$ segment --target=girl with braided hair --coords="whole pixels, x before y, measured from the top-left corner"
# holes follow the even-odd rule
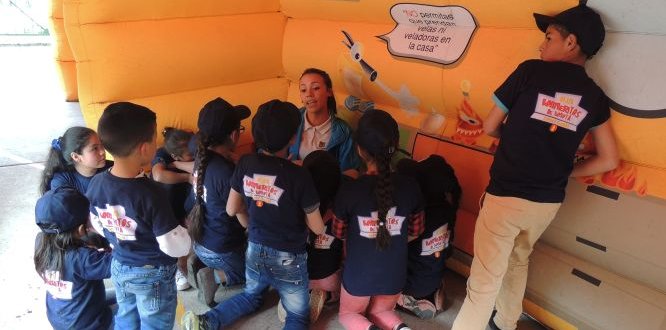
[[[390,162],[398,146],[399,136],[397,123],[386,111],[374,110],[365,113],[359,121],[356,135],[357,151],[367,168],[367,172],[356,180],[347,182],[339,189],[334,205],[333,234],[339,238],[345,240],[346,248],[345,264],[343,269],[339,316],[340,323],[347,329],[409,329],[401,320],[394,310],[407,276],[407,262],[408,242],[417,238],[423,231],[423,220],[422,197],[418,184],[411,178],[391,172]]]
[[[195,158],[194,173],[196,182],[194,186],[194,206],[190,213],[188,230],[194,242],[194,251],[199,259],[208,267],[200,270],[194,275],[200,299],[210,306],[214,306],[214,297],[218,282],[224,287],[243,284],[245,280],[245,252],[247,241],[244,233],[247,221],[242,212],[235,216],[229,216],[225,210],[230,189],[230,179],[235,167],[232,156],[242,130],[241,120],[250,116],[250,110],[244,105],[233,106],[221,98],[217,98],[204,105],[199,114],[198,123],[198,144]]]

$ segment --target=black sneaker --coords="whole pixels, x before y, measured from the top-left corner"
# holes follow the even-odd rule
[[[394,329],[399,330],[411,330],[410,326],[409,328],[405,323],[401,323]]]

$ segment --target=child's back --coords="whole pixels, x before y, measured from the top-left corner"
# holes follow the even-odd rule
[[[108,329],[112,323],[112,313],[105,301],[105,287],[102,279],[110,278],[111,253],[101,252],[86,246],[80,239],[85,232],[85,227],[88,216],[88,202],[83,195],[69,187],[61,187],[49,192],[36,203],[36,220],[42,231],[36,238],[35,263],[38,273],[44,280],[47,293],[46,298],[47,316],[54,329]]]
[[[155,153],[155,114],[147,108],[127,102],[109,104],[101,116],[98,126],[100,138],[106,149],[114,156],[115,162],[111,169],[94,177],[86,194],[90,201],[91,222],[98,232],[103,232],[113,246],[111,277],[115,287],[118,306],[115,322],[118,328],[131,328],[144,327],[169,329],[173,327],[176,304],[176,286],[174,278],[176,270],[176,258],[188,254],[191,244],[186,230],[180,226],[171,209],[166,193],[154,182],[142,174],[142,169],[149,164]]]

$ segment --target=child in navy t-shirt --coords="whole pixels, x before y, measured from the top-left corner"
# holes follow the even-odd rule
[[[250,115],[250,109],[243,105],[233,106],[221,98],[217,98],[205,104],[199,113],[198,121],[197,146],[195,165],[194,206],[189,216],[190,223],[188,229],[194,241],[194,253],[208,268],[200,270],[193,274],[196,280],[200,298],[209,306],[214,305],[214,297],[217,287],[212,270],[216,273],[218,282],[224,287],[245,284],[245,252],[247,241],[245,234],[246,218],[243,213],[238,217],[229,215],[226,210],[227,200],[231,186],[230,180],[235,167],[232,156],[241,133],[242,128],[241,121]]]
[[[310,234],[310,238],[307,246],[308,258],[308,270],[311,291],[310,295],[311,321],[316,321],[326,301],[338,301],[340,296],[340,270],[342,259],[343,242],[332,234],[333,203],[337,192],[342,180],[342,173],[337,159],[330,153],[324,150],[310,152],[303,161],[302,166],[310,172],[320,199],[320,205],[319,209],[325,225],[325,232],[319,235]]]
[[[111,278],[114,284],[118,306],[115,322],[117,328],[150,328],[169,329],[173,327],[176,305],[176,286],[174,278],[176,270],[176,258],[187,255],[192,244],[186,230],[179,223],[170,207],[164,207],[170,203],[165,191],[156,183],[143,174],[143,168],[149,165],[156,149],[155,134],[156,118],[154,112],[142,106],[127,102],[120,102],[108,105],[99,120],[98,131],[100,138],[106,149],[114,156],[115,162],[111,169],[94,177],[86,194],[90,201],[91,222],[97,231],[104,234],[113,246],[113,256]]]
[[[307,329],[309,324],[309,305],[306,242],[309,227],[315,234],[323,234],[324,227],[319,211],[319,201],[312,179],[307,171],[287,159],[287,148],[294,137],[300,121],[298,109],[291,103],[273,100],[260,106],[252,121],[252,131],[254,140],[259,152],[242,156],[233,174],[226,210],[230,217],[245,212],[249,213],[248,236],[249,243],[246,255],[246,286],[243,292],[221,303],[204,315],[198,315],[188,312],[184,315],[181,324],[184,329],[215,329],[228,326],[244,315],[254,312],[261,306],[265,289],[271,286],[277,290],[287,314],[285,328],[298,329]]]
[[[437,311],[443,310],[445,296],[443,279],[446,257],[451,249],[449,243],[452,239],[457,211],[461,194],[461,188],[458,182],[453,169],[441,156],[433,155],[419,162],[410,159],[402,159],[397,165],[397,172],[414,178],[418,182],[424,197],[425,213],[425,230],[419,238],[409,243],[407,282],[398,301],[399,306],[412,312],[421,318],[428,319],[434,317]]]
[[[42,173],[40,185],[40,194],[44,194],[46,191],[62,186],[70,186],[78,190],[80,193],[85,194],[90,181],[94,175],[107,169],[114,163],[105,159],[105,150],[96,132],[89,128],[76,126],[66,130],[64,134],[51,142],[51,146],[44,169]]]
[[[47,292],[46,296],[47,318],[54,329],[112,329],[112,311],[105,302],[105,287],[102,279],[110,277],[111,253],[87,247],[81,239],[86,233],[86,226],[89,216],[89,203],[85,196],[71,187],[59,187],[48,192],[38,200],[35,209],[36,222],[42,232],[37,236],[34,260],[37,273],[43,278]]]
[[[151,177],[156,181],[160,183],[167,193],[173,210],[176,217],[184,227],[187,213],[185,209],[185,202],[191,190],[190,180],[193,164],[193,157],[188,148],[188,143],[193,136],[192,132],[178,129],[171,127],[166,127],[162,132],[164,139],[164,146],[158,149],[151,163]],[[184,290],[190,287],[186,277],[187,271],[187,257],[180,257],[177,263],[178,269],[176,273],[176,282],[178,291]]]
[[[345,239],[346,249],[345,263],[343,268],[339,318],[341,324],[347,329],[367,329],[375,326],[384,329],[409,329],[393,310],[405,284],[407,275],[408,241],[416,239],[423,231],[423,216],[421,192],[414,179],[390,172],[390,161],[398,147],[399,135],[397,123],[388,113],[381,110],[373,110],[365,113],[359,121],[356,136],[359,154],[367,167],[367,172],[354,181],[347,182],[339,189],[334,206],[334,234],[341,239]]]

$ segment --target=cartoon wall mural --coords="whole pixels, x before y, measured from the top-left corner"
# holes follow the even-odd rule
[[[576,5],[578,0],[550,1],[503,1],[459,0],[442,6],[441,1],[427,0],[416,4],[390,0],[345,1],[331,0],[196,1],[176,0],[165,6],[158,0],[130,1],[62,0],[65,35],[76,63],[78,95],[87,125],[94,128],[103,108],[110,102],[125,100],[147,105],[158,113],[158,126],[194,127],[196,113],[206,101],[218,95],[254,109],[266,100],[278,97],[300,106],[298,81],[304,69],[312,66],[327,71],[332,78],[339,116],[354,126],[361,114],[376,108],[388,111],[400,124],[401,147],[418,159],[434,153],[444,156],[458,172],[463,192],[454,245],[463,252],[473,254],[472,237],[479,199],[488,181],[488,171],[498,140],[481,133],[482,122],[493,105],[491,97],[496,88],[523,60],[539,57],[538,47],[545,35],[535,27],[532,12],[551,14]],[[580,328],[613,329],[666,329],[666,255],[661,241],[666,225],[662,218],[666,208],[666,97],[662,90],[666,69],[666,29],[662,17],[666,7],[662,0],[590,0],[586,3],[600,12],[607,29],[605,45],[585,68],[612,100],[611,122],[619,144],[622,165],[608,173],[570,181],[564,207],[537,247],[528,285],[528,305],[545,309]],[[604,283],[596,286],[572,277],[572,267]],[[589,136],[581,143],[577,159],[583,159],[594,153]],[[249,151],[252,141],[246,133],[240,143]],[[613,304],[617,301],[632,301],[631,307]],[[590,311],[590,301],[605,306]],[[626,308],[630,308],[638,317],[627,316]],[[618,224],[614,232],[607,223]]]

